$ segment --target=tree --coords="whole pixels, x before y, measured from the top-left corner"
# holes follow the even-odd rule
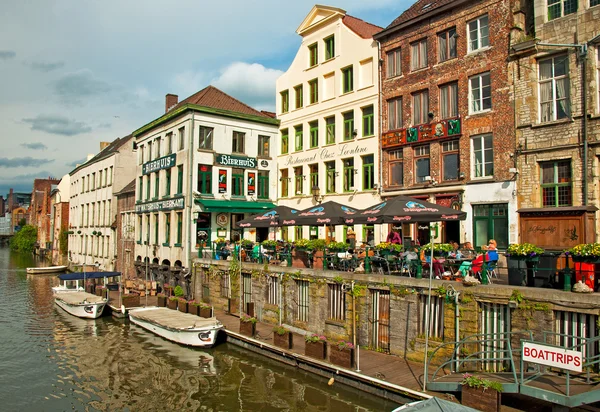
[[[33,252],[35,245],[37,241],[37,228],[33,226],[29,225],[23,225],[20,231],[16,232],[10,242],[10,247],[13,251],[24,252]]]

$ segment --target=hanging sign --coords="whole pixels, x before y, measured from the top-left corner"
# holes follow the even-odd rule
[[[227,170],[225,169],[219,169],[218,176],[218,193],[222,194],[227,192]]]
[[[255,183],[256,185],[256,173],[254,172],[249,172],[247,176],[248,195],[251,196],[255,194],[256,188]]]
[[[524,361],[578,372],[582,372],[583,357],[581,351],[574,351],[559,347],[523,341],[522,346],[522,357]]]
[[[225,213],[221,213],[216,215],[216,222],[219,226],[224,227],[227,225],[228,221],[228,215]]]

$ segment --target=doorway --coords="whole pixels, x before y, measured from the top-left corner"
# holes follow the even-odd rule
[[[390,342],[390,292],[385,290],[373,290],[371,292],[371,345],[373,348],[389,352]]]
[[[257,228],[256,231],[256,242],[261,242],[268,239],[269,232],[269,228]]]

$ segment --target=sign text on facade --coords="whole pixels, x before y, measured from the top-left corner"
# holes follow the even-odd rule
[[[253,169],[257,168],[257,159],[255,158],[239,156],[234,156],[225,154],[221,154],[216,156],[215,161],[218,165],[236,167]]]
[[[565,369],[578,372],[582,372],[583,359],[582,352],[570,350],[564,348],[523,341],[522,346],[522,353],[523,361],[554,367]]]
[[[176,162],[176,154],[173,153],[169,155],[147,162],[143,164],[142,170],[143,176],[161,170],[170,168],[174,166]]]
[[[135,209],[136,213],[143,213],[159,211],[166,211],[179,209],[183,209],[185,205],[185,199],[182,197],[178,198],[150,202],[142,204],[136,204]]]

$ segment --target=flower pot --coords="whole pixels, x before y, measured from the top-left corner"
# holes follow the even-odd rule
[[[188,302],[188,313],[198,316],[199,314],[200,306],[199,306],[195,304],[189,304]]]
[[[500,411],[501,403],[501,393],[493,389],[487,388],[488,389],[480,388],[472,388],[466,385],[462,385],[462,397],[461,399],[462,405],[486,412],[496,412]]]
[[[353,364],[354,356],[354,349],[344,349],[340,350],[335,344],[330,347],[330,352],[329,354],[330,358],[330,362],[334,364],[348,369],[352,368]]]
[[[177,310],[177,305],[178,301],[175,299],[176,300],[169,299],[167,303],[167,307],[170,309]]]
[[[157,305],[160,307],[165,307],[167,304],[167,297],[165,296],[157,296]]]
[[[295,249],[292,253],[292,267],[299,268],[305,268],[309,267],[307,263],[308,260],[308,256],[306,252],[307,251]]]
[[[305,342],[305,355],[308,356],[313,357],[317,359],[326,359],[326,342],[322,341],[316,342]]]
[[[313,257],[313,269],[315,269],[322,270],[324,265],[323,262],[323,258],[324,254],[322,250],[318,250],[314,252]]]
[[[178,303],[177,307],[178,311],[182,312],[183,313],[187,313],[187,309],[188,305],[187,302],[183,301],[178,301]]]
[[[135,307],[139,307],[140,305],[140,296],[136,294],[131,294],[133,295],[122,295],[121,300],[121,305],[123,305],[127,308]]]
[[[285,333],[281,335],[276,332],[273,332],[274,338],[274,345],[284,349],[291,349],[293,346],[293,337],[292,333],[288,332]]]
[[[244,322],[240,320],[240,331],[239,329],[240,334],[242,334],[246,336],[253,337],[255,333],[256,325],[255,323],[251,322]]]
[[[572,260],[573,262],[584,263],[594,263],[592,264],[600,263],[600,257],[594,256],[584,256],[570,255],[572,256]]]
[[[210,308],[200,308],[199,311],[199,316],[204,318],[208,318],[212,317],[212,308],[208,307]]]

